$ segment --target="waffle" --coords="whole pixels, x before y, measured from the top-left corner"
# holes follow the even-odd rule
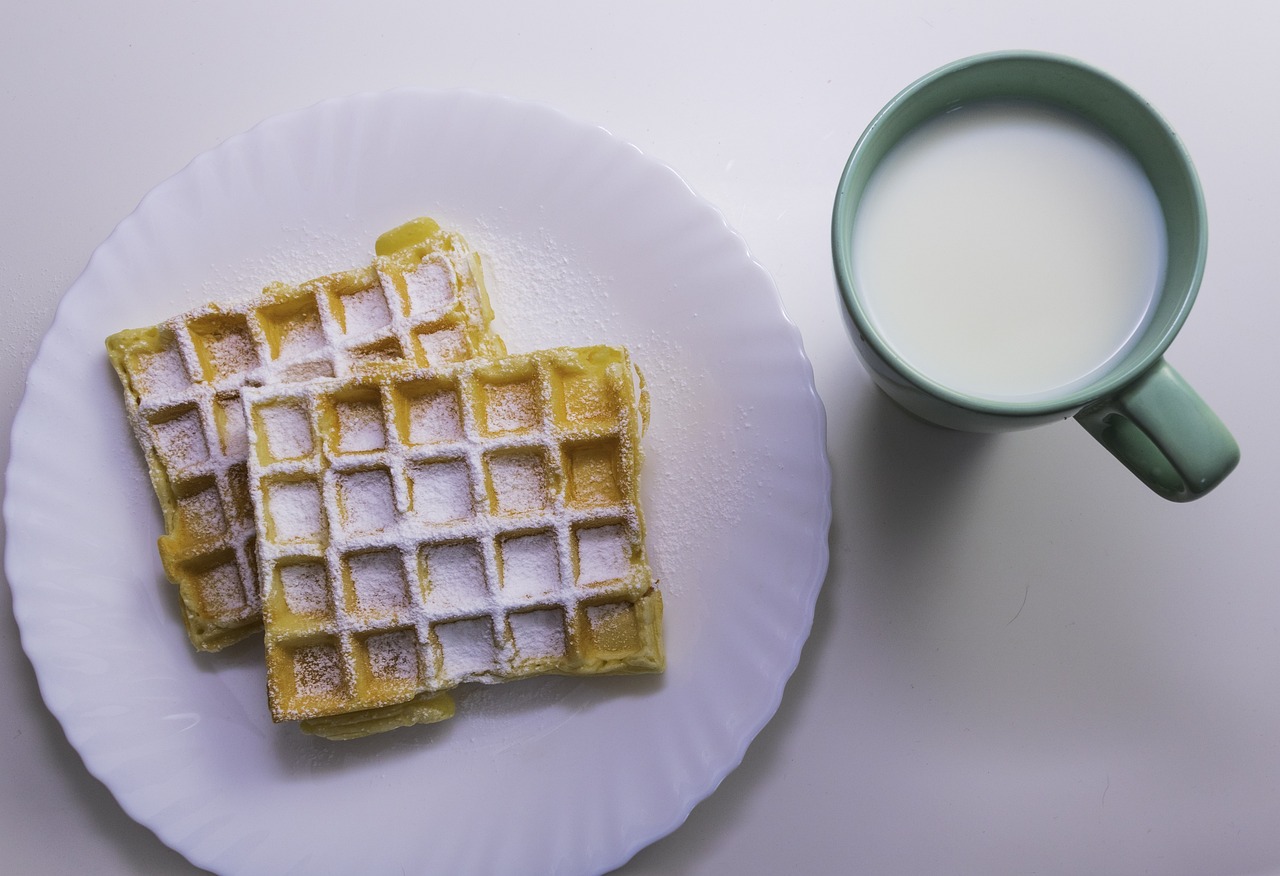
[[[275,721],[303,719],[305,729],[327,735],[376,732],[378,720],[464,682],[496,682],[544,674],[594,675],[660,671],[664,664],[661,636],[662,603],[645,556],[637,487],[647,396],[625,350],[601,346],[551,350],[424,369],[385,369],[352,377],[245,389],[250,449],[248,479],[261,537],[258,545],[270,707]]]
[[[261,628],[254,548],[255,528],[248,483],[248,447],[241,392],[244,386],[346,376],[397,364],[432,366],[479,355],[502,354],[502,341],[488,330],[492,318],[477,257],[458,235],[444,232],[431,219],[418,219],[379,237],[371,266],[291,285],[275,284],[256,297],[229,304],[210,304],[149,327],[122,331],[107,339],[108,353],[124,387],[128,418],[144,454],[163,514],[165,532],[157,541],[166,576],[178,586],[187,634],[197,648],[214,652]]]

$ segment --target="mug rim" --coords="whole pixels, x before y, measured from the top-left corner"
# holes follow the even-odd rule
[[[900,377],[922,391],[954,407],[1000,418],[1042,417],[1057,414],[1067,416],[1100,399],[1110,396],[1153,366],[1160,359],[1182,327],[1197,296],[1207,256],[1206,216],[1202,190],[1189,154],[1174,131],[1144,98],[1118,79],[1086,63],[1064,55],[1028,50],[1004,50],[973,55],[948,63],[915,80],[886,103],[864,129],[844,165],[834,200],[832,227],[832,249],[835,271],[844,308],[861,339]],[[852,245],[854,219],[861,191],[853,198],[853,178],[866,151],[882,128],[925,90],[939,81],[975,67],[1009,62],[1041,64],[1050,67],[1065,68],[1100,81],[1124,95],[1157,126],[1177,161],[1197,218],[1197,238],[1192,271],[1186,287],[1175,291],[1181,298],[1172,318],[1168,320],[1145,355],[1113,368],[1068,393],[1023,399],[986,397],[962,392],[925,375],[899,355],[881,336],[863,308],[854,280]],[[1028,99],[1072,113],[1069,107],[1010,88],[1008,95],[981,96],[977,99]],[[914,125],[890,144],[889,150],[915,129]],[[1128,151],[1130,145],[1119,143]]]

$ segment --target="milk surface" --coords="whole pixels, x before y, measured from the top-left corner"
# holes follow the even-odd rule
[[[1029,102],[993,102],[960,108],[928,121],[897,144],[872,175],[855,219],[852,251],[857,289],[872,323],[895,352],[925,376],[961,393],[997,400],[1030,400],[1063,394],[1086,383],[1127,350],[1147,320],[1163,276],[1167,238],[1157,199],[1139,165],[1125,149],[1082,120]]]

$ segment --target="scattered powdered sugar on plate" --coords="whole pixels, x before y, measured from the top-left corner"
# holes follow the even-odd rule
[[[609,299],[610,278],[595,276],[583,268],[580,256],[571,248],[556,241],[548,230],[540,229],[535,236],[498,232],[483,224],[477,224],[475,232],[464,232],[464,236],[481,255],[489,295],[495,311],[494,327],[513,353],[551,346],[577,346],[609,342],[619,329],[619,315]]]
[[[513,353],[563,345],[622,344],[628,348],[643,377],[650,396],[651,418],[642,442],[644,465],[640,481],[649,557],[665,593],[677,593],[686,586],[697,587],[683,559],[709,546],[737,523],[740,508],[751,499],[746,483],[745,461],[739,452],[743,430],[751,428],[745,411],[726,404],[715,389],[724,380],[713,371],[715,364],[698,361],[699,350],[689,349],[687,331],[640,326],[617,298],[618,280],[591,272],[582,253],[555,238],[547,228],[530,233],[495,228],[479,221],[461,232],[483,260],[487,290],[495,312],[494,327]]]
[[[356,228],[320,227],[305,223],[294,227],[284,227],[281,235],[273,235],[270,239],[279,243],[267,249],[254,249],[248,256],[242,248],[235,251],[236,258],[224,261],[212,256],[200,281],[189,289],[188,304],[239,299],[258,294],[269,282],[295,283],[369,264],[373,261],[373,241],[382,230],[372,224],[362,224]]]
[[[497,751],[519,744],[528,744],[547,735],[587,707],[591,699],[574,693],[591,680],[559,676],[543,676],[521,680],[518,684],[490,685],[468,684],[454,691],[458,712],[450,730],[465,736],[469,744]],[[615,684],[620,680],[610,679]]]

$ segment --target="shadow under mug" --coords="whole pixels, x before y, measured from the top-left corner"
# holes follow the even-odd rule
[[[1194,302],[1203,274],[1207,245],[1205,211],[1197,176],[1176,135],[1144,100],[1120,82],[1073,59],[1033,52],[1000,52],[963,59],[932,72],[903,90],[876,115],[857,143],[841,176],[834,203],[832,242],[835,270],[854,345],[876,384],[901,406],[924,420],[953,429],[987,432],[1028,428],[1073,416],[1108,450],[1155,492],[1172,501],[1189,501],[1207,493],[1236,467],[1240,452],[1228,429],[1163,357]],[[1021,400],[992,400],[957,391],[915,370],[877,330],[860,297],[853,255],[854,224],[862,196],[875,169],[894,146],[923,123],[959,106],[990,100],[1030,101],[1073,114],[1097,127],[1130,152],[1149,179],[1163,214],[1167,239],[1167,262],[1150,318],[1128,351],[1084,386],[1076,386],[1058,396]]]

